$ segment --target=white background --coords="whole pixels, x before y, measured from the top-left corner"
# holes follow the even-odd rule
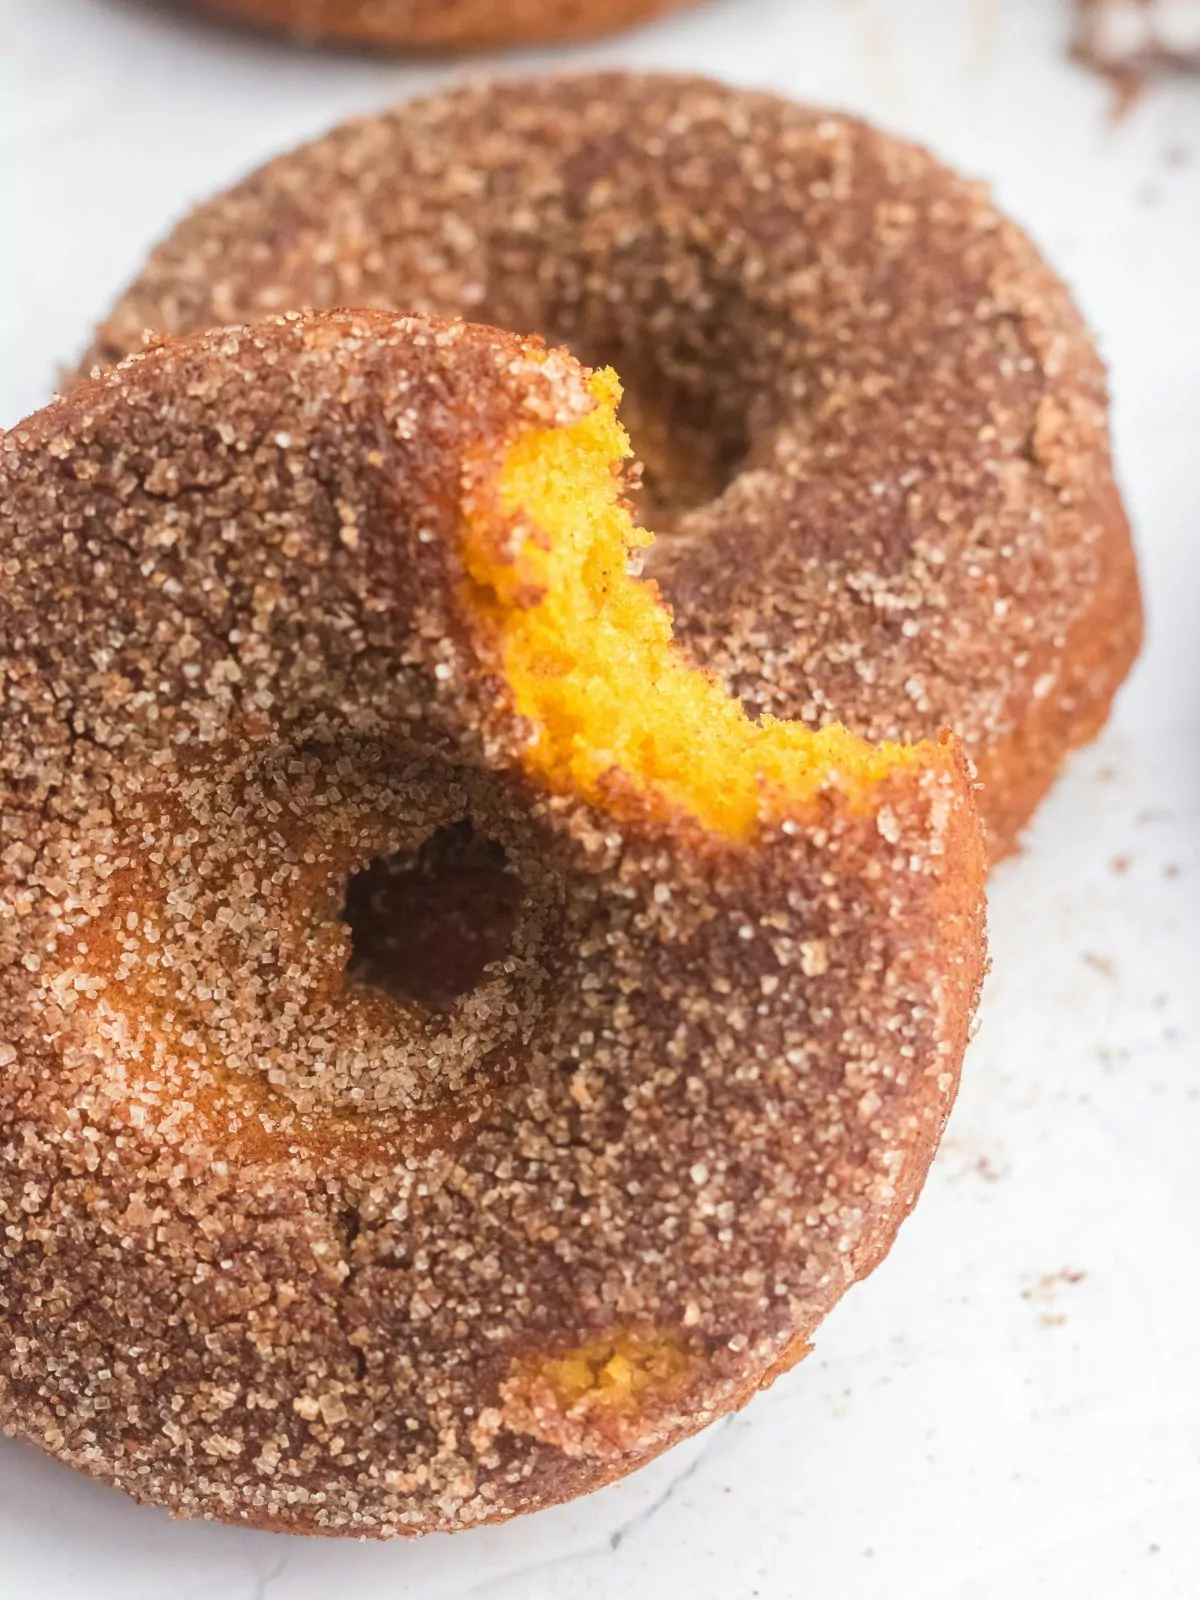
[[[959,1105],[924,1199],[888,1261],[823,1327],[814,1356],[746,1411],[610,1491],[507,1527],[395,1546],[344,1545],[172,1523],[11,1443],[0,1441],[0,1600],[610,1600],[752,1600],[988,1600],[1200,1596],[1200,318],[1200,78],[1155,85],[1117,122],[1110,88],[1067,60],[1068,10],[1056,0],[718,0],[703,9],[571,55],[575,62],[699,70],[861,111],[988,181],[1073,284],[1112,367],[1117,458],[1143,554],[1151,624],[1147,651],[1103,740],[1076,759],[1031,833],[1025,853],[995,874],[992,897],[993,970]],[[0,0],[0,427],[38,406],[149,245],[182,210],[272,154],[340,119],[437,86],[462,69],[320,55],[182,20],[131,0]],[[557,58],[506,59],[502,71]]]

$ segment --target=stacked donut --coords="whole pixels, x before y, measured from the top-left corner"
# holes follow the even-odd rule
[[[820,1318],[882,1257],[918,1194],[953,1099],[981,979],[986,861],[1009,849],[1070,748],[1096,732],[1139,644],[1137,573],[1108,458],[1103,373],[1065,291],[1017,229],[928,155],[848,119],[695,80],[609,76],[464,90],[348,126],[265,169],[184,221],[107,319],[70,392],[1,441],[0,822],[0,1424],[139,1497],[184,1513],[296,1531],[388,1536],[495,1521],[608,1482],[744,1400],[806,1352]]]

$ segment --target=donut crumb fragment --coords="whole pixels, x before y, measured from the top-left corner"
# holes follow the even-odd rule
[[[558,1356],[529,1356],[520,1360],[502,1390],[504,1425],[513,1431],[536,1437],[573,1455],[600,1455],[620,1448],[645,1412],[682,1391],[695,1363],[671,1332],[616,1331],[609,1337],[595,1338]]]

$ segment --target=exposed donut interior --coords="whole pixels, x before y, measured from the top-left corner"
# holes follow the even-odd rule
[[[762,821],[781,819],[834,777],[845,792],[866,797],[887,773],[927,760],[931,745],[869,744],[836,725],[817,731],[766,716],[758,723],[708,674],[689,664],[672,640],[671,618],[654,585],[631,576],[630,563],[653,539],[634,524],[615,467],[632,452],[616,413],[621,388],[613,372],[604,369],[591,379],[596,407],[581,423],[527,433],[510,450],[500,479],[501,518],[475,518],[465,556],[482,608],[491,608],[504,641],[505,673],[517,708],[537,731],[525,763],[548,784],[612,806],[614,772],[653,813],[686,812],[703,826],[731,839],[752,839]]]

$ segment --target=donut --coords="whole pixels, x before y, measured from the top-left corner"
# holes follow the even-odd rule
[[[685,4],[688,0],[500,0],[335,0],[195,0],[205,10],[257,26],[282,29],[304,40],[320,40],[397,50],[445,53],[585,39],[612,32]]]
[[[804,1353],[823,1314],[882,1257],[919,1190],[953,1097],[982,969],[985,846],[966,760],[955,740],[871,746],[843,730],[756,721],[678,649],[656,588],[628,570],[645,542],[624,501],[615,378],[533,341],[455,321],[329,311],[168,341],[77,387],[0,440],[0,1419],[3,1430],[173,1513],[292,1531],[382,1537],[498,1521],[612,1480],[741,1402]]]
[[[844,725],[869,740],[921,739],[953,727],[978,769],[993,858],[1009,852],[1071,750],[1097,733],[1141,643],[1141,610],[1134,550],[1109,460],[1104,372],[1067,292],[1022,233],[985,196],[918,149],[852,119],[696,79],[618,73],[467,88],[346,125],[268,166],[180,223],[101,327],[84,367],[139,349],[145,328],[176,333],[299,307],[360,304],[474,318],[565,344],[587,362],[614,365],[626,388],[625,418],[646,471],[643,506],[662,539],[649,558],[686,648],[758,714]]]

